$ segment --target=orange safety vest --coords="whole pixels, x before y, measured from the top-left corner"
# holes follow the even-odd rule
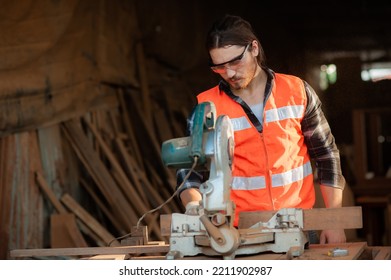
[[[215,105],[217,115],[226,115],[230,117],[234,128],[234,137],[235,145],[234,152],[231,197],[236,206],[234,225],[238,225],[240,211],[275,210],[283,208],[299,208],[308,209],[313,207],[315,200],[315,194],[311,164],[307,149],[301,129],[301,120],[303,119],[307,101],[304,85],[301,79],[293,76],[276,73],[271,93],[265,104],[263,116],[263,132],[259,133],[247,116],[242,107],[217,86],[197,95],[198,102],[212,101]]]

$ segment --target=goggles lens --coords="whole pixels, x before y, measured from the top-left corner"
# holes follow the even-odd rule
[[[238,56],[234,58],[229,61],[220,64],[212,65],[210,66],[211,70],[215,72],[220,74],[226,72],[227,69],[235,70],[242,64],[244,56],[250,45],[249,43],[245,48],[243,52]]]

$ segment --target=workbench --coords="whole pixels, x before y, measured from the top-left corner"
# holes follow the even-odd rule
[[[130,238],[121,241],[120,246],[116,245],[109,247],[89,247],[67,248],[37,249],[18,249],[10,251],[10,259],[18,259],[22,258],[26,259],[66,257],[76,259],[88,259],[145,260],[149,259],[158,260],[165,259],[167,254],[170,250],[170,245],[163,241],[150,241],[148,235],[147,227],[135,227]],[[378,247],[368,246],[367,242],[350,242],[341,244],[311,244],[305,247],[304,251],[301,255],[292,256],[289,251],[285,253],[277,253],[268,251],[251,255],[236,255],[234,259],[273,260],[348,260],[387,260],[391,259],[391,247]],[[303,229],[308,230],[335,229],[341,228],[346,229],[362,228],[361,207],[342,207],[344,208],[322,209],[313,209],[303,210]],[[272,211],[255,211],[253,212],[242,212],[240,216],[239,229],[246,229],[260,221],[268,221],[274,212]],[[171,225],[171,215],[161,215],[160,219],[162,236],[169,236]],[[200,254],[195,256],[185,255],[184,259],[223,259],[222,255],[214,256],[209,256]],[[340,249],[347,250],[347,254],[343,256],[330,256],[329,252],[334,249]]]
[[[161,260],[165,259],[165,255],[169,250],[169,245],[163,244],[156,245],[129,246],[107,247],[71,248],[45,249],[17,249],[10,252],[11,259],[37,259],[42,258],[71,257],[72,259],[109,260]],[[289,259],[296,260],[391,260],[391,247],[368,247],[366,242],[350,242],[352,243],[334,244],[311,244],[300,257],[291,257],[285,253],[276,253],[266,252],[254,255],[246,255],[236,256],[236,259],[269,260],[285,260]],[[335,248],[348,249],[348,256],[332,257],[328,255],[328,251]],[[183,259],[196,260],[203,260],[207,259],[214,260],[221,260],[221,257],[199,255],[192,257],[186,257]]]

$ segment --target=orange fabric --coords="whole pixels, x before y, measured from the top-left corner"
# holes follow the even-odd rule
[[[300,79],[289,75],[276,74],[271,94],[266,102],[264,110],[264,117],[263,132],[259,133],[248,118],[242,107],[225,93],[220,91],[218,86],[202,93],[197,96],[198,102],[211,101],[215,104],[217,115],[227,115],[232,119],[245,118],[250,125],[248,129],[235,130],[234,136],[235,144],[233,167],[233,177],[248,178],[259,176],[263,176],[265,180],[265,188],[246,190],[231,190],[231,197],[236,205],[236,215],[234,224],[238,225],[238,216],[241,211],[274,210],[291,207],[307,209],[314,207],[315,195],[312,173],[302,179],[280,186],[272,186],[272,176],[282,174],[309,163],[310,160],[301,130],[301,121],[303,117],[306,104],[306,95],[303,83]],[[303,106],[303,114],[298,118],[289,118],[270,122],[266,121],[266,112],[283,108],[287,106],[299,106]]]

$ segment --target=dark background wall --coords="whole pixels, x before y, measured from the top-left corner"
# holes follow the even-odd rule
[[[72,0],[54,1],[48,0],[11,2],[0,0],[0,205],[0,239],[8,241],[0,243],[0,258],[6,258],[9,249],[46,247],[50,245],[50,217],[55,212],[38,187],[34,176],[38,169],[59,199],[65,193],[71,194],[109,230],[115,235],[128,228],[130,223],[125,223],[125,228],[113,229],[113,222],[118,216],[133,221],[141,216],[144,210],[155,207],[172,193],[175,182],[159,161],[160,143],[169,138],[183,136],[186,124],[186,117],[195,103],[196,94],[216,84],[219,78],[209,70],[204,45],[205,34],[215,19],[227,13],[239,15],[250,21],[258,35],[266,53],[267,63],[274,71],[297,75],[308,81],[318,92],[342,155],[344,173],[355,197],[351,203],[365,206],[364,216],[366,232],[362,235],[372,245],[391,244],[390,220],[384,210],[391,187],[389,176],[391,135],[390,129],[391,79],[374,83],[362,81],[360,77],[361,67],[364,62],[391,61],[391,4],[376,0],[346,1],[225,1],[167,0],[163,1],[143,0]],[[131,199],[122,202],[130,210],[125,213],[115,204],[120,209],[112,216],[104,214],[91,194],[87,194],[81,181],[89,183],[89,190],[101,197],[99,180],[93,178],[89,164],[97,160],[86,159],[82,164],[73,150],[81,141],[71,142],[66,128],[73,127],[76,136],[83,130],[89,136],[82,149],[89,151],[103,161],[100,168],[109,162],[86,126],[86,119],[92,121],[110,147],[114,145],[113,154],[118,153],[118,138],[123,140],[133,164],[125,164],[122,168],[135,167],[129,180],[141,187],[138,193],[145,199],[142,210],[131,198],[133,192],[125,192]],[[320,68],[321,64],[335,64],[337,68],[337,82],[322,90],[320,84]],[[116,187],[119,179],[107,175],[107,185]],[[165,211],[179,211],[181,206],[175,201]],[[375,197],[376,203],[369,203],[362,196]],[[157,224],[153,222],[155,235],[158,230]],[[122,161],[126,153],[122,152],[119,157]]]

